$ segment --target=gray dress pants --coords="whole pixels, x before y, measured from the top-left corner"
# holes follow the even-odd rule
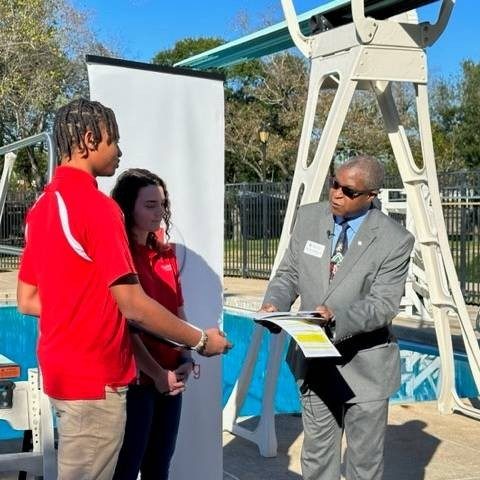
[[[345,475],[347,480],[381,480],[383,473],[384,442],[388,412],[388,399],[377,401],[361,403],[344,403],[327,405],[309,388],[302,396],[302,418],[304,430],[304,440],[301,457],[302,473],[304,480],[339,480],[341,475],[341,447],[342,437],[344,430],[347,443]]]

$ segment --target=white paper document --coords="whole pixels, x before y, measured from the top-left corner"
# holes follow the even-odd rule
[[[282,329],[293,338],[301,349],[306,358],[327,357],[340,357],[341,355],[328,338],[324,330],[318,323],[319,318],[316,312],[298,311],[300,312],[273,312],[271,313],[259,312],[254,315],[255,322],[264,325],[268,323],[276,325]]]

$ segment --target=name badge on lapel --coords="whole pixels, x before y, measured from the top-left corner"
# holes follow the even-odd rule
[[[320,258],[322,257],[325,249],[325,246],[316,242],[309,240],[308,240],[305,245],[304,252],[305,254]]]

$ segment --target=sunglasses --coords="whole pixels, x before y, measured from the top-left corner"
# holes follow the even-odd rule
[[[369,191],[358,191],[346,186],[342,186],[337,180],[335,177],[330,177],[329,180],[329,187],[332,189],[336,190],[341,189],[342,193],[347,197],[350,199],[354,199],[364,194],[372,193]]]

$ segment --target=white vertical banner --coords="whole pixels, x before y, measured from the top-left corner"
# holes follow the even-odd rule
[[[186,310],[189,321],[201,327],[212,327],[221,321],[222,304],[223,251],[224,157],[224,108],[223,79],[219,76],[202,73],[185,74],[185,69],[162,68],[152,65],[98,57],[87,57],[91,100],[99,101],[115,111],[120,133],[120,147],[123,153],[116,175],[128,168],[136,167],[150,169],[165,180],[171,197],[173,226],[172,241],[176,243],[179,261],[182,266],[181,277]],[[171,480],[207,479],[212,480],[221,479],[223,474],[221,413],[222,409],[222,390],[221,361],[219,357],[213,359],[195,358],[201,365],[201,379],[190,378],[184,397],[181,424],[171,471]],[[100,188],[108,194],[115,181],[115,177],[99,179]]]

